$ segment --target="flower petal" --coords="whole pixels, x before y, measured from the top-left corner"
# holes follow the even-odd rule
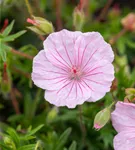
[[[84,80],[90,85],[93,90],[90,98],[88,101],[96,101],[102,98],[106,93],[110,91],[110,87],[114,78],[114,69],[113,65],[109,62],[105,60],[101,60],[103,61],[99,61],[94,64],[94,62],[92,68],[91,65],[88,69],[84,71],[85,73],[84,78],[83,76],[83,80]]]
[[[50,90],[54,90],[58,89],[65,84],[66,81],[67,83],[67,77],[68,75],[66,71],[53,65],[47,60],[45,51],[43,50],[41,50],[34,58],[33,63],[32,80],[33,80],[35,85],[39,86],[41,88]]]
[[[47,59],[52,63],[56,65],[63,66],[61,67],[67,68],[71,68],[73,66],[74,62],[74,45],[76,40],[79,35],[81,35],[81,32],[73,32],[65,30],[61,30],[61,31],[50,34],[44,42],[44,48],[46,52]]]
[[[102,60],[106,60],[110,62],[111,64],[112,60],[113,62],[114,56],[112,49],[110,45],[104,41],[103,37],[97,32],[90,32],[88,33],[84,33],[83,35],[79,36],[77,40],[76,41],[75,46],[77,62],[78,65],[82,65],[82,68],[86,67],[88,64],[92,64],[93,62],[101,60],[102,62]]]
[[[125,130],[127,131],[133,129],[135,129],[135,104],[121,102],[117,102],[115,110],[113,111],[111,115],[112,121],[113,126],[117,132],[125,131]]]
[[[91,95],[91,90],[83,83],[79,83],[81,84],[76,83],[73,81],[71,82],[66,84],[64,87],[57,91],[48,91],[48,89],[45,93],[45,99],[50,102],[50,103],[55,105],[58,106],[67,106],[69,108],[75,108],[76,106],[76,105],[84,103],[84,101],[86,101]]]
[[[114,139],[114,149],[117,150],[135,150],[135,130],[131,130],[127,131],[123,131],[117,134]]]

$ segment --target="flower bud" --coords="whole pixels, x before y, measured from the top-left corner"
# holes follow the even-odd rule
[[[135,103],[135,95],[129,94],[131,95],[127,95],[124,99],[124,102],[131,103]]]
[[[110,9],[108,16],[111,18],[109,19],[113,19],[120,16],[121,11],[119,6],[120,5],[116,4]]]
[[[135,103],[135,89],[133,88],[128,88],[125,90],[126,96],[124,99],[124,102],[131,103],[129,102],[134,103]]]
[[[54,120],[54,117],[55,119],[58,113],[58,108],[57,107],[53,107],[49,113],[48,113],[47,117],[47,121],[50,122]]]
[[[135,94],[135,88],[129,88],[125,89],[125,91],[126,95],[133,94]]]
[[[113,103],[108,107],[107,107],[96,114],[94,121],[94,127],[96,130],[100,130],[101,128],[105,126],[110,119],[111,115],[111,107],[115,104]]]
[[[85,16],[83,10],[79,10],[78,7],[76,7],[73,13],[73,23],[76,30],[81,30],[85,22]]]
[[[6,136],[4,138],[4,142],[8,147],[12,149],[16,149],[15,145],[12,140],[12,139]]]
[[[125,29],[132,31],[135,31],[135,14],[133,13],[129,13],[128,15],[121,20],[121,22]]]
[[[28,18],[27,21],[29,23],[33,24],[34,26],[27,27],[27,28],[40,35],[44,35],[49,34],[55,31],[54,30],[52,23],[45,19],[40,17],[37,17],[33,16],[33,19]]]

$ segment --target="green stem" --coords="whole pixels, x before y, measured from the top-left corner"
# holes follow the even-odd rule
[[[28,11],[31,17],[32,15],[33,17],[33,12],[29,2],[29,0],[25,0],[25,3],[27,7]]]
[[[41,93],[43,91],[40,89],[38,89],[34,100],[32,109],[31,114],[31,118],[33,118],[36,112],[37,106],[39,102]]]
[[[79,116],[80,122],[80,126],[82,133],[82,137],[83,135],[82,139],[84,145],[85,144],[86,130],[85,126],[83,122],[82,108],[81,104],[78,108],[79,108]]]

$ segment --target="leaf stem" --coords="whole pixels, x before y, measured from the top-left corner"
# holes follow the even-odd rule
[[[77,108],[79,109],[79,114],[80,126],[82,133],[82,137],[83,135],[82,140],[85,145],[86,130],[85,126],[83,122],[82,110],[82,106],[81,105]]]
[[[123,36],[127,31],[124,27],[121,31],[109,40],[109,42],[112,46],[121,36]]]
[[[33,17],[33,12],[31,6],[29,2],[29,0],[25,0],[25,3],[27,7],[28,11],[31,17],[32,15]]]
[[[37,106],[39,102],[40,98],[40,97],[42,90],[39,88],[37,91],[35,98],[33,102],[33,106],[31,112],[31,118],[33,118],[36,112]]]
[[[61,7],[62,3],[61,5],[62,1],[63,0],[55,0],[55,7],[56,19],[56,23],[58,32],[60,29],[61,31],[63,24],[62,26],[61,13]]]
[[[30,60],[33,60],[33,56],[31,56],[25,53],[18,51],[14,49],[11,49],[11,53],[12,53],[19,56],[24,57]]]
[[[29,79],[31,78],[31,75],[28,73],[24,72],[21,70],[15,67],[11,67],[11,71],[12,70],[20,74]]]
[[[14,109],[16,113],[16,114],[20,114],[20,112],[19,105],[14,92],[14,89],[12,88],[10,93],[11,99]]]
[[[99,20],[105,19],[107,12],[111,5],[113,1],[114,0],[107,0],[107,2],[103,9],[102,10],[98,18],[96,19],[98,20],[101,21]]]

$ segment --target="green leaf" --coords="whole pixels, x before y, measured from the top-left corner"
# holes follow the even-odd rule
[[[9,129],[8,127],[7,132],[11,137],[15,143],[16,147],[18,147],[20,143],[20,140],[18,135],[14,129],[10,128]]]
[[[14,122],[21,121],[23,119],[24,115],[22,114],[16,114],[18,115],[13,115],[9,116],[8,121],[10,122]]]
[[[5,42],[13,41],[17,38],[24,34],[26,31],[27,30],[24,30],[20,31],[12,35],[6,37],[1,40]]]
[[[6,50],[4,48],[4,44],[3,46],[1,39],[0,41],[0,56],[4,62],[5,60],[6,62]]]
[[[77,145],[76,141],[73,141],[69,148],[69,150],[76,150],[76,145]]]
[[[30,144],[28,145],[22,146],[16,150],[34,150],[36,145],[37,144]]]
[[[125,43],[125,39],[124,38],[120,38],[117,43],[117,48],[120,53],[120,54],[124,54],[126,50]]]
[[[11,148],[5,144],[1,141],[0,142],[0,148],[3,148],[3,150],[12,150],[12,148]]]
[[[0,38],[3,38],[3,36],[0,32]]]
[[[71,132],[71,128],[67,128],[69,129],[66,129],[62,135],[61,135],[56,144],[56,146],[55,150],[62,150],[62,149],[68,138]]]
[[[135,42],[130,40],[127,40],[126,42],[128,46],[134,50],[135,50]]]
[[[38,131],[45,125],[42,124],[40,125],[34,129],[32,130],[26,135],[27,137],[33,135]]]
[[[37,141],[37,142],[36,146],[34,150],[43,150],[42,146],[42,142],[41,141]]]
[[[5,36],[9,35],[9,34],[11,31],[13,27],[15,21],[13,20],[10,24],[10,26],[9,24],[3,32],[2,35]]]

